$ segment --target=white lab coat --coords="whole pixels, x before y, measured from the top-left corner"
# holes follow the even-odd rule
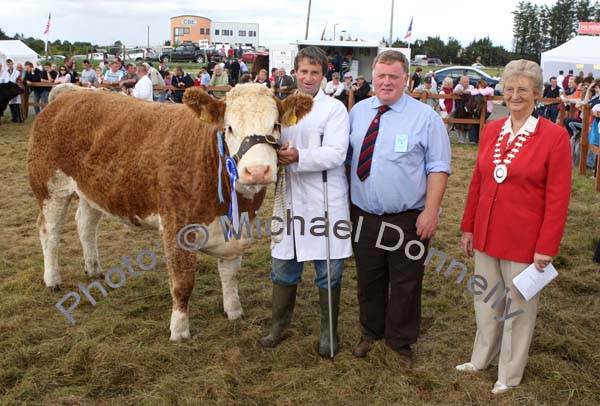
[[[151,80],[147,74],[140,78],[134,87],[132,93],[133,96],[137,98],[144,99],[149,101],[153,101],[153,85]]]
[[[5,83],[12,82],[16,84],[17,80],[20,76],[20,72],[13,68],[12,74],[9,74],[8,68],[4,68],[4,69],[0,74],[0,83]],[[9,104],[20,104],[21,102],[21,95],[17,95],[9,101]]]
[[[326,259],[326,236],[313,236],[309,231],[313,225],[321,225],[317,232],[323,232],[323,221],[316,220],[311,223],[312,219],[324,216],[324,200],[322,171],[327,170],[328,181],[329,235],[332,259],[346,258],[352,256],[351,241],[349,237],[345,239],[337,238],[333,232],[334,224],[341,220],[349,222],[348,186],[344,164],[349,143],[349,122],[347,110],[340,101],[327,96],[320,88],[314,99],[312,111],[296,125],[282,129],[282,143],[290,142],[299,151],[299,161],[287,166],[286,173],[285,209],[291,209],[292,216],[302,216],[306,222],[303,236],[298,221],[294,221],[290,236],[285,228],[283,239],[272,248],[272,256],[279,259],[294,259],[294,248],[298,262]],[[338,231],[343,236],[350,234],[346,231]],[[321,134],[323,138],[321,147]],[[347,224],[343,228],[349,228]]]

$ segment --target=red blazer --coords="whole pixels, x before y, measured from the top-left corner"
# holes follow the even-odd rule
[[[571,148],[567,131],[545,119],[540,117],[535,132],[531,133],[518,154],[508,166],[508,175],[503,183],[499,184],[493,178],[493,153],[498,137],[506,119],[502,119],[491,122],[485,127],[481,138],[478,156],[469,190],[461,227],[462,232],[473,232],[473,248],[497,258],[524,263],[532,263],[535,252],[551,256],[557,255],[567,216],[571,189],[571,177],[572,173]],[[508,134],[501,143],[501,160],[511,148],[506,148]]]

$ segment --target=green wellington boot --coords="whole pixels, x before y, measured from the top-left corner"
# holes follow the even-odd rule
[[[320,356],[325,357],[330,357],[330,344],[328,301],[328,293],[327,289],[319,288],[319,294],[321,314],[319,349],[318,351]],[[338,353],[339,347],[339,341],[337,331],[341,287],[331,290],[332,304],[333,334],[333,345],[334,355]]]
[[[272,326],[269,334],[261,339],[260,342],[263,347],[272,348],[276,347],[282,340],[281,333],[288,327],[291,322],[296,298],[297,285],[288,286],[276,284],[273,284],[272,297]]]

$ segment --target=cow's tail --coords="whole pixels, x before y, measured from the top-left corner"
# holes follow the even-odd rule
[[[48,101],[50,103],[62,94],[65,93],[72,91],[76,91],[83,90],[81,87],[70,83],[65,83],[67,84],[61,84],[53,87],[49,94]]]

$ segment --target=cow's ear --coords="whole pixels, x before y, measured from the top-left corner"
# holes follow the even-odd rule
[[[293,126],[307,114],[311,111],[313,104],[313,98],[304,94],[294,94],[281,101],[275,97],[278,106],[280,123],[284,126]]]
[[[195,88],[188,88],[185,92],[183,98],[183,103],[186,105],[197,114],[200,120],[205,121],[209,123],[222,125],[224,121],[225,108],[226,108],[225,102],[217,99],[203,91],[202,89],[193,87]]]

